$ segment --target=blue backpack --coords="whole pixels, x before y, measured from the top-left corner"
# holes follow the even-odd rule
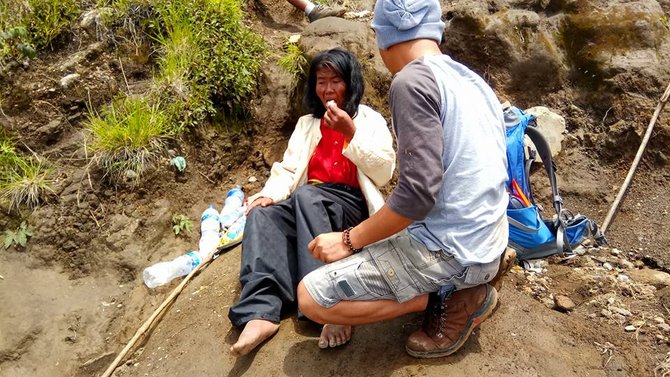
[[[549,145],[536,126],[535,116],[526,113],[515,107],[511,106],[504,109],[506,129],[508,168],[508,178],[507,187],[510,199],[507,211],[509,226],[509,246],[517,250],[517,257],[520,261],[541,258],[556,254],[560,255],[573,254],[573,248],[592,236],[598,246],[607,242],[595,222],[580,214],[574,215],[563,207],[562,199],[558,191],[555,172],[556,168],[553,162]],[[530,180],[530,168],[539,152],[550,182],[552,194],[552,203],[557,215],[552,219],[543,219],[541,215],[542,207],[534,201]],[[528,147],[528,156],[524,150],[524,135],[528,135],[536,150]]]

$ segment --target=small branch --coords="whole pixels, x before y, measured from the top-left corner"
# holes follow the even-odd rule
[[[98,221],[93,212],[89,209],[89,211],[98,228],[100,228],[100,225]]]
[[[123,79],[124,77],[124,82],[125,82],[128,94],[130,94],[130,90],[129,86],[125,73],[122,62],[120,58],[118,58],[119,63],[122,73]]]
[[[199,171],[198,170],[199,174],[200,174],[211,183],[214,184],[216,184],[216,182],[214,181],[206,175],[203,173]]]

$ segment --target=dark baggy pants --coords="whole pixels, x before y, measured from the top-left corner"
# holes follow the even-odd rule
[[[320,185],[304,185],[297,188],[288,199],[267,207],[255,207],[248,215],[243,238],[240,276],[241,290],[239,302],[230,308],[229,318],[234,325],[239,327],[254,319],[263,319],[279,324],[281,315],[296,306],[296,287],[303,277],[324,264],[308,253],[307,244],[319,234],[335,231],[341,231],[350,226],[355,226],[369,216],[367,206],[361,191],[342,184],[322,184]]]

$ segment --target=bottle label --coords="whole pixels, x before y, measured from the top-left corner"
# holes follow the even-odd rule
[[[193,269],[198,266],[201,262],[201,259],[197,252],[195,252],[193,251],[186,254],[190,257],[191,267]]]
[[[218,214],[203,214],[201,218],[201,222],[202,221],[206,220],[215,216],[218,216]]]

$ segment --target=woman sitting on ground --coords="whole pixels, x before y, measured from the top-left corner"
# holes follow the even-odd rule
[[[281,315],[296,307],[296,287],[303,277],[323,264],[309,253],[306,245],[320,233],[339,231],[356,225],[383,206],[384,200],[378,188],[390,181],[395,164],[395,155],[392,144],[392,137],[384,119],[379,113],[360,103],[365,88],[360,66],[353,54],[338,48],[319,53],[311,63],[304,101],[309,114],[300,118],[291,136],[282,161],[273,164],[270,176],[262,190],[249,198],[248,215],[242,245],[242,256],[240,276],[241,290],[239,302],[231,307],[228,317],[235,326],[244,328],[238,340],[231,348],[232,354],[245,355],[278,331]],[[345,343],[351,338],[351,326],[324,325],[319,342],[321,348],[334,347]]]

